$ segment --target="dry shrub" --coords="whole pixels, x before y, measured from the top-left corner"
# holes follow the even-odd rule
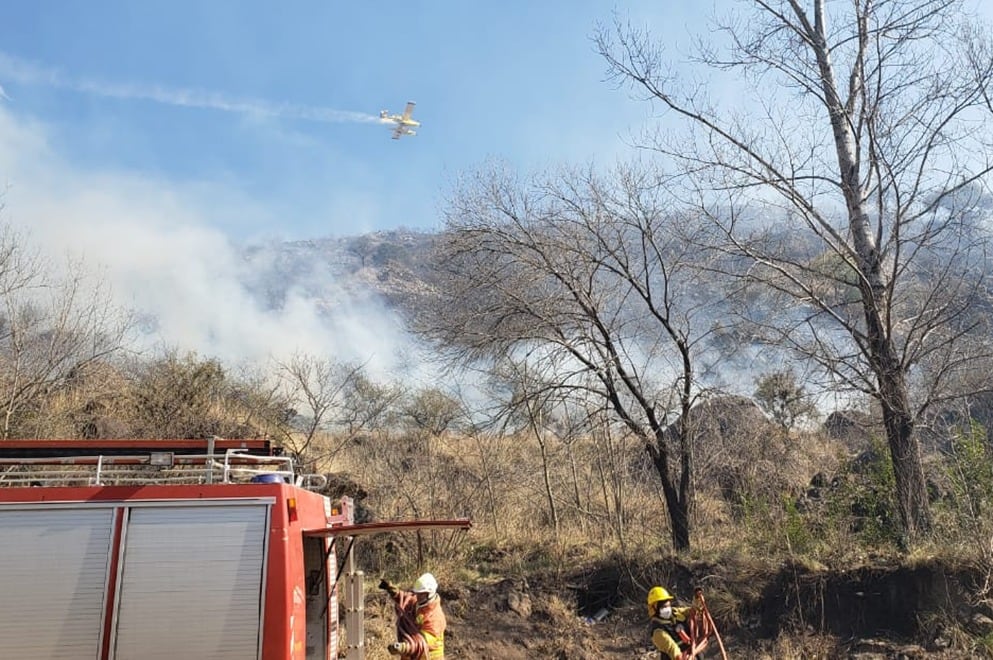
[[[739,627],[745,624],[744,617],[752,604],[760,601],[767,586],[771,572],[770,567],[767,563],[741,557],[736,560],[723,560],[727,573],[716,580],[701,580],[699,586],[703,588],[708,608],[720,627]]]
[[[336,459],[336,468],[350,474],[368,495],[362,502],[375,519],[470,517],[474,524],[467,543],[456,548],[448,539],[427,544],[424,560],[455,552],[463,559],[518,554],[520,566],[568,564],[582,556],[595,557],[619,551],[623,555],[671,552],[669,522],[656,473],[645,463],[643,445],[629,437],[606,434],[596,438],[546,439],[545,463],[533,436],[474,435],[447,433],[432,437],[378,431],[346,446]],[[830,465],[828,443],[815,436],[799,439],[785,435],[752,405],[751,423],[718,423],[725,433],[700,443],[701,478],[693,511],[692,539],[696,553],[719,553],[734,549],[744,536],[757,554],[780,552],[787,545],[783,494],[802,492],[814,470]],[[717,485],[717,475],[736,473],[735,495],[748,502],[747,517],[735,520],[733,507]],[[397,540],[393,545],[404,554],[412,550],[413,541]],[[542,556],[528,549],[537,546],[549,548]],[[729,406],[729,411],[741,410],[743,405]]]
[[[749,655],[757,660],[777,660],[781,658],[789,658],[797,660],[833,660],[840,657],[847,657],[842,644],[836,637],[828,635],[812,635],[783,635],[772,641],[767,652],[759,652],[754,655]]]
[[[745,531],[752,547],[765,554],[790,551],[800,533],[790,507],[806,490],[817,472],[832,471],[838,464],[839,444],[822,436],[808,433],[790,434],[769,420],[751,400],[740,397],[723,397],[713,400],[695,410],[694,428],[699,438],[696,450],[699,465],[697,486],[701,495],[712,494],[725,502],[732,521],[723,520],[713,511],[702,508],[697,518],[702,525],[712,524],[725,529],[728,523]]]
[[[562,570],[581,562],[615,554],[620,557],[665,556],[672,553],[669,522],[659,481],[640,441],[611,428],[587,437],[560,438],[546,433],[544,454],[533,434],[509,435],[479,432],[418,433],[410,429],[372,431],[348,443],[335,458],[335,469],[347,475],[366,495],[361,503],[370,520],[471,517],[474,526],[468,534],[434,533],[417,536],[409,532],[362,541],[365,562],[379,570],[411,571],[449,561],[467,577],[503,571]],[[692,515],[692,558],[703,559],[736,556],[761,558],[812,557],[826,562],[834,547],[853,549],[846,521],[833,521],[820,510],[801,509],[815,475],[821,472],[818,483],[828,482],[836,472],[843,446],[828,436],[815,433],[787,434],[744,399],[715,400],[702,412],[709,423],[701,428],[697,450],[698,482]]]
[[[596,638],[588,626],[579,619],[572,604],[553,595],[541,600],[536,606],[535,616],[542,621],[541,629],[544,634],[528,641],[528,657],[555,658],[598,658],[598,647]]]
[[[129,411],[128,390],[130,386],[124,373],[110,364],[103,362],[94,362],[76,368],[72,376],[60,387],[50,388],[42,405],[29,408],[13,420],[15,437],[44,438],[113,438],[128,437],[130,430],[126,417]]]

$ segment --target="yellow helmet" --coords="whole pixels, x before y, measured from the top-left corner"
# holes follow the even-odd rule
[[[673,599],[672,595],[664,588],[660,586],[655,586],[649,590],[647,597],[648,616],[654,616],[656,603],[661,602],[668,601]]]

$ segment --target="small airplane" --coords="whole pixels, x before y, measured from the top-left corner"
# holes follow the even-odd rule
[[[402,115],[390,115],[387,110],[382,110],[380,114],[380,121],[384,123],[390,123],[395,124],[392,136],[393,139],[398,139],[403,135],[414,135],[417,133],[411,128],[420,126],[421,123],[411,118],[415,103],[409,100]]]

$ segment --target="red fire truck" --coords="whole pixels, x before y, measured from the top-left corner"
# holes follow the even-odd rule
[[[4,441],[0,445],[0,652],[4,658],[126,660],[330,660],[339,657],[339,590],[345,589],[345,651],[350,660],[364,659],[362,627],[363,575],[355,567],[351,542],[363,534],[418,528],[469,528],[469,520],[354,523],[352,501],[347,497],[334,501],[314,490],[323,486],[323,476],[295,474],[291,458],[276,455],[268,440]]]

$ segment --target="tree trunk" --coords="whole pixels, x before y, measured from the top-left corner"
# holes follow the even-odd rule
[[[833,132],[842,190],[847,206],[849,227],[858,261],[859,289],[866,321],[868,358],[877,381],[888,445],[893,465],[900,518],[907,542],[911,542],[930,529],[930,517],[920,449],[913,431],[913,418],[910,409],[905,373],[906,367],[898,359],[891,332],[886,323],[886,299],[891,288],[884,280],[881,256],[872,231],[861,182],[862,165],[853,126],[859,122],[850,115],[850,104],[844,103],[840,97],[827,43],[824,0],[816,0],[814,9],[815,28],[812,34],[812,46],[817,59],[825,102]],[[867,30],[863,22],[859,31]]]
[[[550,518],[552,523],[555,540],[559,542],[560,532],[560,525],[549,472],[549,458],[547,449],[541,430],[535,429],[536,436],[539,444],[541,456],[543,481]]]
[[[877,372],[883,418],[888,445],[893,464],[898,510],[906,542],[913,542],[931,532],[931,521],[920,446],[914,431],[914,423],[910,408],[904,374],[896,365],[879,364]],[[892,355],[892,348],[889,342],[884,342],[889,350],[880,349],[880,353]]]
[[[679,552],[690,550],[690,533],[689,510],[689,503],[685,500],[681,500],[674,504],[670,504],[672,527],[672,539],[675,550]]]
[[[685,489],[685,485],[688,481],[688,475],[683,475],[681,481],[683,485],[678,491],[672,481],[672,476],[669,471],[668,457],[664,450],[647,442],[646,448],[653,461],[660,478],[671,527],[671,538],[675,552],[683,552],[690,549],[690,535],[689,498],[679,496]],[[660,432],[658,442],[661,443],[665,441]]]
[[[541,413],[534,410],[529,403],[528,406],[528,420],[532,431],[539,445],[542,464],[542,473],[546,499],[548,505],[549,515],[552,523],[555,540],[558,542],[560,538],[560,526],[549,472],[550,468],[547,448],[543,432],[541,426],[536,418]]]

